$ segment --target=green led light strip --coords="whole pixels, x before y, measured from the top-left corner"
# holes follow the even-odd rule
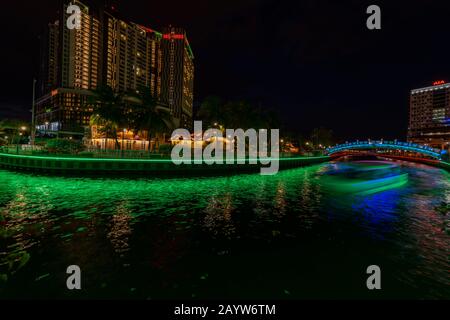
[[[80,161],[87,162],[91,161],[118,162],[130,162],[153,163],[171,163],[178,162],[180,163],[184,160],[177,160],[173,161],[170,159],[127,159],[105,158],[81,158],[69,157],[37,156],[20,155],[0,153],[0,156],[5,156],[7,157],[33,159],[42,160],[69,161]],[[327,156],[320,156],[318,157],[306,157],[284,158],[272,158],[250,159],[235,159],[236,162],[241,161],[273,161],[287,161],[304,160],[327,159],[331,158]],[[193,164],[200,163],[204,163],[204,160],[191,160]],[[223,161],[226,162],[226,157]]]
[[[194,59],[194,55],[192,50],[190,44],[188,43],[187,47],[192,59]]]

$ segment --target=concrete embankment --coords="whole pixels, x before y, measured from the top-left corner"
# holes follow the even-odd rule
[[[410,157],[398,156],[387,156],[383,155],[383,157],[388,159],[406,161],[420,163],[425,164],[436,167],[442,168],[448,171],[450,171],[450,163],[442,161],[430,159],[414,158]]]
[[[7,169],[11,169],[23,171],[38,172],[88,174],[119,174],[136,173],[169,174],[175,173],[182,174],[193,174],[195,175],[221,173],[252,172],[260,171],[262,164],[234,164],[230,165],[186,164],[176,165],[169,159],[129,159],[89,158],[46,156],[37,156],[0,153],[0,166]],[[318,157],[301,157],[283,158],[279,159],[279,169],[295,168],[329,161],[331,157],[325,156]]]

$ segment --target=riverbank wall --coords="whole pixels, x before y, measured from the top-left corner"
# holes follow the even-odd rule
[[[394,160],[406,161],[418,163],[425,164],[432,166],[437,167],[450,171],[450,163],[445,162],[443,161],[428,159],[416,158],[400,156],[394,156],[388,155],[390,156],[383,155],[383,158]]]
[[[204,163],[198,164],[185,164],[177,165],[173,163],[171,159],[143,159],[99,158],[60,157],[56,156],[37,156],[0,153],[0,167],[10,169],[28,172],[38,172],[72,174],[89,174],[93,175],[116,174],[130,174],[134,173],[141,174],[149,173],[153,175],[162,174],[188,174],[200,175],[204,174],[248,172],[259,172],[262,166],[261,164],[218,164],[208,165]],[[317,157],[301,157],[279,158],[279,166],[280,170],[311,165],[329,161],[331,157],[325,156],[319,156]]]

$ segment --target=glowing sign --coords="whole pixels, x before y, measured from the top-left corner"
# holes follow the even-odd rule
[[[58,94],[58,90],[56,89],[57,90],[52,90],[51,92],[51,96],[54,96]]]
[[[445,81],[443,80],[438,80],[440,81],[435,81],[433,82],[433,86],[445,84]]]
[[[165,39],[178,39],[176,40],[184,39],[184,35],[182,34],[164,34],[163,37]]]

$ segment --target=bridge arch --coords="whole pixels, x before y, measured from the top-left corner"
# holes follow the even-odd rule
[[[418,153],[440,160],[445,156],[446,152],[427,146],[413,143],[396,141],[385,141],[381,140],[377,141],[367,140],[369,141],[359,141],[346,143],[337,145],[326,149],[326,153],[329,155],[348,150],[382,149],[395,150],[400,150],[414,152]]]

